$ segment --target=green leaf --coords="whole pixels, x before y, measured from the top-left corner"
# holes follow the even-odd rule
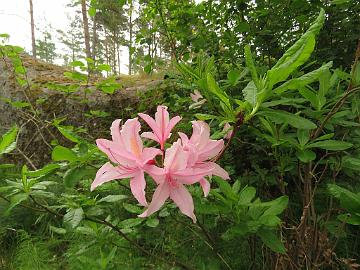
[[[284,245],[275,233],[274,231],[270,230],[260,229],[257,233],[266,246],[267,246],[273,251],[279,253],[284,254],[286,253],[286,249]]]
[[[85,165],[84,164],[83,166],[72,168],[67,171],[64,176],[64,183],[65,187],[69,188],[73,188],[76,184],[86,176],[93,176],[95,172],[94,173],[94,169],[90,168],[92,169],[89,168]]]
[[[310,150],[306,149],[305,150],[301,150],[297,152],[296,153],[297,158],[302,162],[305,163],[307,163],[316,159],[316,153]]]
[[[98,202],[100,203],[103,202],[111,203],[123,200],[129,197],[126,195],[109,195],[105,197],[100,199]]]
[[[10,214],[11,210],[22,202],[28,199],[29,194],[27,193],[20,193],[13,195],[10,199],[10,204],[6,211],[4,213],[5,216],[9,214]]]
[[[237,197],[230,184],[226,181],[220,178],[215,176],[214,178],[213,178],[218,185],[223,194],[228,198],[236,201],[237,199]]]
[[[256,105],[257,101],[257,91],[258,91],[256,86],[254,82],[255,81],[250,81],[247,85],[242,91],[244,96],[244,99],[250,103],[253,107]]]
[[[317,18],[305,34],[302,35],[299,40],[298,40],[286,51],[273,68],[277,68],[283,64],[288,61],[288,59],[292,56],[298,51],[300,50],[304,43],[308,41],[309,36],[316,36],[320,31],[324,23],[325,19],[325,12],[322,8]]]
[[[96,8],[92,6],[88,9],[88,12],[89,16],[94,17],[96,14]]]
[[[52,159],[55,161],[60,161],[65,160],[71,162],[77,161],[78,159],[78,158],[74,152],[70,149],[62,146],[56,146],[53,150],[52,155]]]
[[[217,96],[222,103],[226,105],[229,110],[231,109],[231,107],[229,99],[227,95],[218,85],[213,77],[209,72],[207,75],[207,82],[208,88],[210,91],[212,93]]]
[[[48,164],[43,167],[43,168],[33,171],[29,171],[27,172],[27,176],[32,177],[38,177],[46,175],[55,170],[61,167],[57,164]]]
[[[52,226],[50,225],[49,227],[50,231],[51,231],[58,234],[66,234],[66,229]]]
[[[126,203],[123,203],[124,208],[129,212],[132,213],[136,214],[140,214],[144,211],[141,208],[135,205],[130,204]]]
[[[240,70],[230,70],[227,75],[228,83],[232,86],[236,86],[240,79],[246,75],[248,71],[246,69],[242,71]]]
[[[146,225],[149,227],[155,228],[156,227],[159,225],[159,220],[156,218],[151,218],[146,220]]]
[[[109,71],[111,71],[111,67],[109,65],[105,64],[101,64],[97,66],[97,69],[101,71],[111,72]]]
[[[315,38],[313,34],[309,34],[306,39],[299,49],[293,54],[288,56],[285,62],[279,65],[277,64],[270,70],[267,73],[267,79],[268,85],[270,89],[277,83],[286,80],[290,74],[307,61],[314,49],[315,45]]]
[[[256,87],[260,90],[259,76],[258,76],[257,72],[252,55],[251,50],[249,45],[246,45],[244,49],[245,59],[246,65],[247,67],[250,71],[252,79],[253,80]]]
[[[359,158],[355,158],[346,156],[347,157],[343,157],[342,162],[342,166],[345,168],[357,171],[360,171],[360,160]]]
[[[315,129],[316,125],[312,122],[309,120],[304,118],[297,115],[292,114],[288,112],[276,110],[266,110],[268,111],[264,111],[258,112],[258,115],[262,115],[268,117],[276,123],[287,123],[292,126],[299,129]]]
[[[282,196],[270,202],[271,204],[271,206],[265,211],[263,215],[266,216],[278,215],[282,213],[286,208],[289,200],[287,196]]]
[[[13,150],[16,148],[16,141],[18,130],[19,130],[17,126],[13,126],[12,128],[3,135],[2,136],[0,142],[0,155],[11,152]]]
[[[256,189],[255,188],[250,186],[247,186],[243,188],[239,194],[238,204],[240,205],[243,204],[247,204],[251,202],[255,197],[256,193]]]
[[[297,89],[301,89],[305,87],[305,86],[318,80],[325,71],[329,71],[327,70],[332,67],[332,61],[331,61],[317,69],[305,74],[300,77],[289,80],[283,84],[273,90],[278,94],[280,94],[288,90]]]
[[[56,125],[57,128],[63,136],[73,142],[78,143],[82,142],[83,141],[81,137],[68,128],[66,128],[62,126]]]
[[[326,150],[337,151],[345,150],[352,147],[354,145],[351,143],[342,141],[332,140],[322,140],[324,141],[320,141],[313,143],[307,145],[306,148],[318,148]]]
[[[71,209],[64,215],[63,220],[64,223],[67,228],[73,229],[77,227],[83,219],[84,217],[84,212],[82,208],[78,208],[74,209]]]
[[[319,103],[317,95],[311,90],[307,88],[300,88],[299,91],[300,94],[310,102],[313,108],[318,108],[318,105]]]
[[[127,219],[120,222],[119,225],[122,229],[125,229],[134,227],[142,223],[143,219],[139,218],[129,218],[131,219]]]

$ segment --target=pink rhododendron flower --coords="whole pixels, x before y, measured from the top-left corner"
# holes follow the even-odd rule
[[[169,118],[169,114],[166,106],[158,106],[155,115],[155,119],[146,114],[141,113],[137,114],[149,125],[153,132],[146,132],[142,133],[142,137],[150,139],[155,141],[159,143],[162,151],[164,147],[166,141],[171,135],[171,131],[174,126],[181,120],[180,116],[173,117],[170,121]]]
[[[182,213],[191,218],[196,223],[196,217],[194,213],[194,207],[192,198],[190,194],[184,186],[185,185],[189,185],[199,181],[205,176],[209,174],[214,168],[212,166],[196,167],[188,167],[189,161],[191,158],[191,153],[184,150],[180,140],[179,140],[166,150],[164,164],[164,168],[160,168],[155,166],[149,166],[147,171],[154,179],[158,185],[155,191],[151,202],[147,210],[142,214],[138,216],[142,217],[146,217],[159,210],[168,198],[172,199],[179,208]]]
[[[217,164],[215,162],[207,161],[213,158],[220,153],[224,146],[224,140],[214,140],[210,139],[210,128],[208,124],[202,121],[193,121],[193,133],[190,140],[185,133],[178,132],[184,146],[184,149],[190,153],[191,159],[188,160],[189,164],[187,165],[193,168],[213,168],[209,174],[209,176],[214,175],[218,176],[224,179],[229,179],[229,176],[227,172]],[[210,185],[208,181],[203,177],[199,182],[203,189],[205,196],[207,196],[210,189]]]
[[[233,133],[233,132],[232,128],[228,122],[226,122],[223,128],[223,132],[228,131],[224,136],[224,139],[228,139],[228,141],[231,137]]]
[[[145,114],[138,114],[151,128],[153,132],[146,132],[141,135],[159,143],[161,149],[153,148],[144,148],[142,140],[139,134],[141,127],[137,118],[127,120],[120,130],[120,120],[116,120],[112,123],[111,130],[112,140],[100,139],[96,141],[98,148],[107,155],[110,161],[103,165],[98,171],[95,179],[91,185],[91,190],[107,182],[117,179],[130,178],[130,190],[141,205],[149,207],[139,217],[146,217],[159,210],[169,197],[178,206],[181,212],[196,222],[193,200],[185,185],[189,185],[199,182],[206,197],[210,189],[210,184],[204,177],[216,175],[226,179],[230,178],[228,173],[218,165],[211,160],[219,154],[224,146],[224,140],[210,140],[210,128],[204,121],[192,121],[193,133],[190,139],[183,133],[179,133],[180,137],[172,146],[165,150],[165,142],[171,135],[172,128],[182,119],[178,116],[173,117],[170,121],[166,106],[158,106],[155,119]],[[145,189],[146,183],[144,175],[146,173],[151,176],[157,185],[150,204],[148,206],[145,195]],[[158,155],[163,155],[163,164],[160,168],[154,158]]]
[[[199,91],[197,90],[195,90],[193,94],[192,92],[190,95],[191,99],[195,102],[198,102],[200,98],[201,100],[203,97]]]
[[[102,166],[97,173],[95,179],[91,185],[91,190],[94,190],[98,186],[115,179],[131,178],[130,183],[130,187],[133,194],[140,204],[146,206],[145,189],[146,184],[144,176],[144,167],[154,159],[156,155],[161,154],[161,150],[154,148],[143,148],[143,144],[139,134],[140,130],[140,124],[137,118],[127,120],[120,130],[119,126],[121,120],[115,120],[111,126],[112,141],[104,139],[98,139],[96,142],[99,149],[106,154],[111,161],[117,165],[115,167],[109,162]]]

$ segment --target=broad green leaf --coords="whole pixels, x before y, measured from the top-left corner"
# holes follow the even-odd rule
[[[299,40],[298,40],[288,49],[278,61],[274,67],[275,69],[279,67],[279,66],[283,64],[303,46],[303,44],[307,42],[309,36],[316,36],[320,31],[324,23],[325,19],[325,12],[322,8],[317,18],[311,26],[306,32],[306,33],[301,36]]]
[[[134,227],[140,224],[141,224],[144,219],[140,218],[129,218],[131,219],[127,219],[120,222],[119,225],[122,229],[125,229]]]
[[[219,187],[222,192],[228,199],[237,200],[237,196],[236,195],[232,189],[230,184],[226,181],[220,178],[215,176],[213,179],[217,183]]]
[[[85,165],[82,166],[73,168],[72,168],[67,171],[64,176],[64,183],[65,187],[69,188],[73,188],[76,184],[86,176],[93,176],[96,174],[95,173],[94,169],[90,168]]]
[[[13,127],[3,135],[2,136],[0,142],[0,155],[11,152],[13,150],[16,148],[16,141],[18,130],[19,130],[17,126],[15,126]]]
[[[78,158],[74,152],[70,149],[62,146],[56,146],[53,150],[52,155],[52,159],[55,161],[60,161],[64,160],[72,162],[78,160]]]
[[[297,152],[296,153],[297,158],[304,163],[307,163],[316,159],[316,153],[310,150],[306,149],[305,150],[301,150]]]
[[[268,111],[264,111],[258,112],[258,115],[260,115],[268,117],[276,123],[287,123],[292,126],[299,129],[315,129],[316,125],[311,121],[297,115],[292,114],[288,112],[276,110],[266,110]]]
[[[300,94],[310,102],[313,108],[317,109],[319,106],[319,101],[317,95],[311,90],[307,88],[300,88],[299,91]]]
[[[73,229],[77,227],[83,219],[84,217],[84,212],[82,208],[78,208],[74,209],[70,209],[65,215],[64,214],[63,221],[66,227]]]
[[[250,186],[247,186],[243,188],[238,195],[239,199],[238,200],[238,204],[247,204],[251,202],[255,197],[256,193],[256,189],[255,188]]]
[[[123,204],[124,207],[128,212],[136,214],[141,214],[144,210],[137,206],[132,204],[124,203]]]
[[[267,78],[268,86],[270,89],[277,83],[286,80],[290,74],[307,61],[314,49],[315,45],[315,38],[313,34],[309,34],[297,51],[293,54],[288,56],[283,63],[279,65],[275,65],[272,69],[267,72]]]
[[[98,202],[100,203],[102,202],[106,202],[111,203],[123,200],[129,197],[126,195],[109,195],[105,197],[100,199]]]
[[[56,125],[57,128],[63,136],[73,142],[78,143],[79,143],[83,141],[82,138],[75,133],[71,130],[62,126]]]
[[[90,9],[89,7],[88,12],[89,16],[94,17],[96,14],[96,8],[92,6],[90,6]]]
[[[273,90],[278,94],[281,94],[287,90],[296,89],[301,89],[307,85],[314,82],[318,80],[324,72],[328,71],[328,69],[332,67],[332,62],[328,62],[330,63],[325,64],[319,68],[303,75],[300,77],[289,80],[283,84]]]
[[[339,217],[337,217],[340,221],[345,222],[352,225],[360,225],[360,215],[355,213],[356,214],[342,214],[337,216]]]
[[[278,215],[282,213],[286,208],[289,200],[287,196],[282,196],[270,202],[271,204],[271,206],[265,211],[263,215],[266,216]]]
[[[322,140],[324,141],[320,141],[306,145],[306,148],[318,148],[326,150],[337,151],[345,150],[352,147],[354,145],[351,143],[342,141],[332,140]]]
[[[274,231],[270,230],[260,229],[257,233],[266,246],[267,246],[273,251],[279,253],[284,254],[286,253],[286,249],[284,245],[275,233]]]
[[[244,96],[244,99],[250,103],[253,107],[256,105],[257,101],[257,91],[258,91],[256,86],[254,82],[255,81],[250,81],[247,85],[242,91]]]

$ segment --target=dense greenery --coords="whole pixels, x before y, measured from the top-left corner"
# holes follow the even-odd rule
[[[46,81],[47,88],[58,92],[62,100],[73,99],[81,111],[81,118],[71,119],[70,113],[55,113],[56,107],[50,97],[32,95],[40,85],[28,79],[28,71],[23,62],[23,48],[6,44],[7,34],[1,34],[0,53],[4,68],[15,80],[22,98],[0,98],[21,117],[3,132],[0,141],[0,269],[277,269],[357,269],[360,249],[360,186],[358,181],[360,168],[360,75],[359,4],[355,1],[205,1],[198,4],[186,0],[114,1],[88,1],[88,13],[94,25],[91,57],[86,57],[78,41],[83,35],[73,36],[71,32],[63,37],[72,53],[67,59],[66,83]],[[111,121],[121,118],[125,121],[143,112],[152,115],[160,104],[168,106],[171,116],[180,115],[182,119],[172,132],[171,142],[178,141],[178,131],[191,135],[191,121],[198,119],[207,122],[211,128],[211,138],[215,140],[226,138],[224,149],[211,160],[218,163],[230,174],[230,181],[216,176],[210,177],[211,190],[206,198],[199,184],[187,186],[195,203],[196,224],[182,213],[170,200],[157,212],[146,218],[137,217],[145,210],[130,193],[129,179],[108,182],[91,192],[90,188],[98,169],[109,160],[96,146],[95,139],[109,137]],[[118,47],[124,44],[129,47],[129,65],[133,72],[145,72],[154,77],[165,74],[164,83],[149,90],[138,93],[139,101],[120,107],[89,109],[89,96],[98,92],[113,98],[120,91]],[[147,195],[149,202],[157,184],[147,176]],[[36,136],[25,137],[25,130],[33,130]],[[134,6],[139,9],[138,17],[132,19]],[[38,47],[49,48],[38,40]],[[71,1],[75,7],[79,1]],[[105,36],[101,42],[101,30]]]

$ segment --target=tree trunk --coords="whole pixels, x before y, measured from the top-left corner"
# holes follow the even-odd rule
[[[121,68],[120,53],[120,46],[118,42],[117,45],[117,54],[118,62],[119,74],[119,78],[121,73]]]
[[[35,59],[36,57],[36,51],[35,34],[35,26],[34,21],[33,8],[33,4],[32,0],[29,0],[30,8],[31,25],[31,30],[32,46],[32,54]]]
[[[82,13],[83,23],[84,32],[85,46],[85,50],[86,56],[87,58],[91,58],[90,40],[89,27],[88,19],[87,15],[86,4],[86,0],[81,0]]]
[[[130,0],[129,13],[129,57],[128,74],[131,75],[132,73],[132,44],[133,26],[132,18],[133,4],[131,0]]]

